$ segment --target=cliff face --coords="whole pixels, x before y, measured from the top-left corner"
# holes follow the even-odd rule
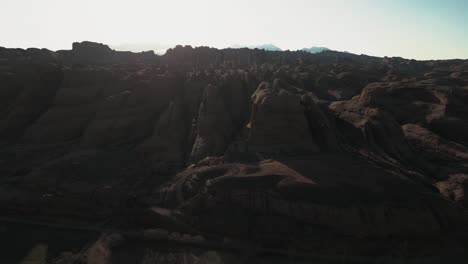
[[[416,236],[461,228],[466,218],[468,175],[468,62],[460,60],[444,61],[417,61],[398,58],[380,58],[328,51],[317,54],[302,52],[271,52],[262,50],[197,48],[178,46],[165,54],[117,52],[102,44],[85,42],[74,44],[71,51],[0,49],[0,207],[9,212],[50,216],[66,215],[81,218],[107,217],[127,208],[157,206],[176,210],[192,229],[237,237],[266,236],[266,230],[278,238],[293,229],[302,240],[313,234],[315,229],[328,230],[338,236]],[[262,219],[268,219],[268,226],[261,226]]]

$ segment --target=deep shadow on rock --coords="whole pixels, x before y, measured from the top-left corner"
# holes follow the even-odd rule
[[[292,244],[299,254],[309,252],[330,256],[346,246],[354,256],[388,255],[396,245],[412,245],[403,254],[416,259],[421,256],[438,257],[450,251],[451,246],[435,246],[439,240],[448,241],[456,248],[466,245],[468,157],[468,62],[461,60],[433,61],[417,61],[398,58],[382,58],[330,51],[314,54],[298,51],[272,52],[255,49],[217,49],[205,47],[177,46],[161,57],[151,52],[136,53],[115,51],[102,43],[83,42],[73,44],[73,49],[55,52],[36,49],[0,49],[0,209],[6,215],[62,221],[103,222],[114,228],[170,230],[166,234],[183,232],[188,237],[203,236],[222,245],[234,240],[282,254]],[[219,262],[224,254],[210,252],[179,252],[177,256]],[[167,257],[159,251],[140,255],[157,260]],[[110,254],[111,250],[100,240],[94,245]]]

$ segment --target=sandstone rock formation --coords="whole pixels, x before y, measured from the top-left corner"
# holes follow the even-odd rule
[[[301,95],[295,93],[294,88],[286,89],[282,88],[279,79],[276,79],[272,85],[266,82],[261,83],[255,92],[252,96],[253,105],[251,118],[248,125],[249,129],[248,145],[251,150],[261,152],[292,153],[311,153],[318,152],[319,149],[309,129],[305,112],[305,108],[301,102]]]
[[[231,138],[232,132],[232,121],[228,112],[221,94],[218,87],[209,84],[204,90],[202,99],[199,108],[197,120],[196,131],[197,135],[192,149],[191,156],[192,160],[197,161],[209,156],[219,156],[223,154]]]
[[[382,58],[329,51],[313,54],[302,51],[271,52],[257,49],[217,49],[205,47],[176,46],[161,57],[150,52],[136,53],[115,51],[103,44],[84,42],[72,44],[74,49],[54,52],[35,49],[24,50],[0,48],[0,210],[6,215],[46,219],[67,219],[109,223],[110,227],[141,228],[168,230],[168,234],[187,233],[176,243],[187,243],[206,234],[205,246],[219,244],[232,248],[243,244],[266,253],[290,254],[284,250],[290,246],[305,256],[311,252],[322,256],[334,256],[344,248],[358,261],[375,254],[393,254],[394,245],[412,245],[405,253],[414,257],[427,256],[434,257],[451,250],[451,245],[466,246],[468,151],[468,62],[463,60],[419,61],[396,58]],[[199,259],[218,259],[217,254],[197,255]],[[442,244],[441,236],[454,244]]]

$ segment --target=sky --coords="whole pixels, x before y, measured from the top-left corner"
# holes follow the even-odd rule
[[[73,42],[88,40],[108,44],[114,47],[152,47],[156,49],[177,44],[223,48],[236,44],[245,45],[255,45],[272,43],[283,49],[295,50],[313,46],[323,46],[335,50],[378,56],[396,56],[418,59],[450,59],[457,58],[468,59],[468,0],[184,0],[0,0],[0,46],[26,48],[30,47],[47,48],[52,50],[71,49]]]

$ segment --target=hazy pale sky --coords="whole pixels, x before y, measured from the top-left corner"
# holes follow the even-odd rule
[[[185,0],[0,0],[0,46],[25,48],[36,47],[52,49],[71,49],[72,42],[87,40],[116,45],[128,43],[141,44],[189,44],[193,46],[202,45],[223,48],[235,44],[250,45],[272,43],[283,49],[293,50],[313,46],[323,46],[336,50],[380,56],[400,56],[408,58],[425,59],[468,58],[468,0]]]

